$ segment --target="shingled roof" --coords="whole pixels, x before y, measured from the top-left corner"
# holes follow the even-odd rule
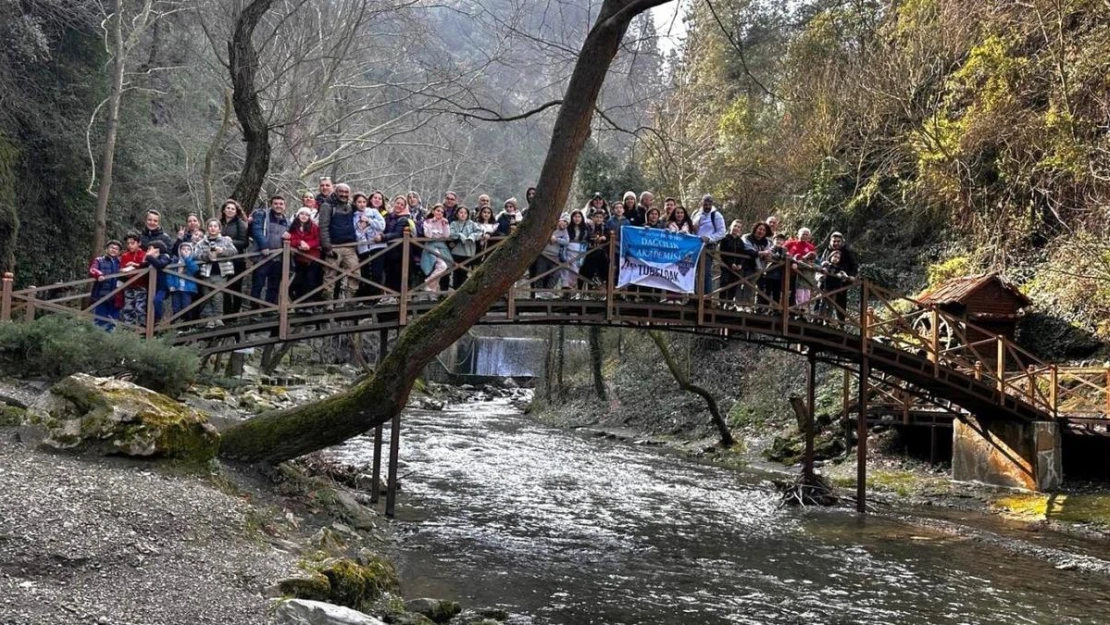
[[[1013,295],[1020,303],[1021,307],[1029,306],[1033,303],[1010,282],[996,272],[950,279],[924,291],[915,298],[923,304],[934,304],[939,306],[956,303],[963,304],[978,290],[996,281],[1003,290]]]

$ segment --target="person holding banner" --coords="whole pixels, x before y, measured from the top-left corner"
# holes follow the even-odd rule
[[[714,205],[712,195],[706,194],[702,199],[700,207],[692,217],[693,226],[696,230],[693,234],[701,238],[707,251],[715,249],[717,245],[727,234],[723,215]],[[703,291],[703,295],[709,295],[713,289],[713,269],[712,254],[706,253],[705,260]]]
[[[566,258],[560,261],[567,263],[561,271],[561,281],[563,286],[567,288],[578,288],[580,272],[589,241],[590,231],[589,226],[585,221],[582,211],[576,210],[571,213],[567,229],[568,242],[566,250]]]

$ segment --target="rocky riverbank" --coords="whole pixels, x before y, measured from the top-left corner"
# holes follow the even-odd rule
[[[460,605],[426,598],[403,600],[404,585],[387,558],[396,540],[365,491],[367,477],[310,457],[265,473],[212,461],[198,464],[186,458],[159,461],[104,455],[104,445],[71,445],[83,453],[60,453],[29,444],[26,412],[40,412],[48,398],[46,384],[6,381],[0,384],[3,419],[0,423],[0,605],[4,625],[55,625],[59,623],[140,624],[377,624],[426,625],[439,623],[491,625],[509,617],[497,610],[463,609]],[[288,375],[192,388],[177,406],[188,415],[190,406],[213,414],[213,422],[224,425],[256,412],[319,398],[344,388],[352,373],[339,369],[304,375]],[[527,394],[513,388],[453,389],[435,386],[414,395],[413,404],[428,409],[442,409],[446,402]],[[100,411],[80,427],[96,422],[99,444],[109,440]],[[67,427],[55,424],[47,441],[75,442],[59,434]]]

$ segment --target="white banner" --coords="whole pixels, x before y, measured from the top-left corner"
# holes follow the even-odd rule
[[[697,264],[701,255],[703,243],[699,237],[660,229],[625,226],[621,228],[620,262],[617,287],[634,285],[657,288],[673,292],[692,294],[696,291]]]

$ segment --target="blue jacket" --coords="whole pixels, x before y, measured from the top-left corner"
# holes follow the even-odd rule
[[[197,261],[191,257],[187,257],[183,259],[176,257],[172,261],[174,265],[180,265],[166,272],[166,285],[169,291],[179,291],[189,293],[198,293],[198,286],[196,282],[183,276],[194,276],[198,273],[199,267]]]
[[[110,275],[119,273],[120,269],[120,260],[118,256],[113,258],[106,255],[95,258],[90,265],[89,272],[91,277],[96,278],[102,275]],[[102,281],[94,282],[92,288],[91,296],[94,303],[107,295],[117,288],[119,281],[115,278],[110,278]]]
[[[289,230],[289,220],[284,214],[278,215],[268,208],[259,208],[252,213],[251,236],[257,246],[257,251],[278,250],[282,248],[282,235]]]

